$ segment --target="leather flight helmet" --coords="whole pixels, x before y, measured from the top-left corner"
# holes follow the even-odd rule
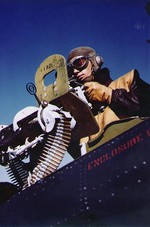
[[[82,56],[89,57],[89,58],[91,61],[93,65],[93,69],[95,73],[101,66],[102,66],[104,62],[102,57],[96,53],[96,52],[93,48],[85,46],[80,46],[82,47],[78,47],[70,51],[70,52],[68,56],[67,62],[69,63],[69,61],[75,57],[80,56]]]

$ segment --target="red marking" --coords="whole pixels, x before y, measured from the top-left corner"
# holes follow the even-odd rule
[[[150,129],[149,129],[146,131],[148,137],[149,135],[150,137]]]
[[[143,140],[144,142],[143,134],[146,135],[146,136],[150,136],[150,129],[148,129],[145,134],[145,130],[143,133],[140,133],[134,137],[128,140],[122,144],[121,144],[117,147],[112,150],[109,151],[97,158],[91,161],[87,164],[88,171],[91,171],[92,169],[97,167],[101,165],[107,161],[108,161],[118,155],[121,154],[121,153],[126,151],[132,147],[136,146],[137,144],[142,142]]]

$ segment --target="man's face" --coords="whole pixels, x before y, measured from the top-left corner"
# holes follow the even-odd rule
[[[88,61],[88,64],[86,68],[82,70],[83,71],[74,68],[73,70],[73,74],[75,78],[76,77],[78,81],[84,84],[85,82],[89,82],[94,80],[94,76],[92,74],[93,69],[92,71],[92,65],[91,61]]]

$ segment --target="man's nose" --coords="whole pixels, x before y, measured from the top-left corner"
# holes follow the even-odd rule
[[[73,70],[74,74],[76,74],[80,71],[79,70],[74,68],[74,72]]]
[[[74,69],[73,71],[74,75],[77,75],[80,71],[78,69]]]

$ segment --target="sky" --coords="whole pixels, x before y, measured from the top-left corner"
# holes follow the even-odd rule
[[[36,106],[36,99],[26,91],[26,84],[30,82],[34,83],[34,79],[36,71],[39,66],[44,59],[53,54],[60,54],[67,58],[69,52],[74,48],[80,46],[89,46],[95,49],[97,53],[104,58],[104,67],[108,67],[111,72],[111,77],[115,79],[131,70],[136,68],[139,72],[143,80],[150,83],[150,57],[150,45],[146,40],[150,39],[150,18],[144,7],[148,0],[57,0],[0,0],[0,75],[1,81],[0,98],[1,96],[0,104],[1,108],[0,115],[0,124],[5,125],[11,124],[16,113],[25,107],[30,106]],[[4,175],[0,174],[0,181]]]

